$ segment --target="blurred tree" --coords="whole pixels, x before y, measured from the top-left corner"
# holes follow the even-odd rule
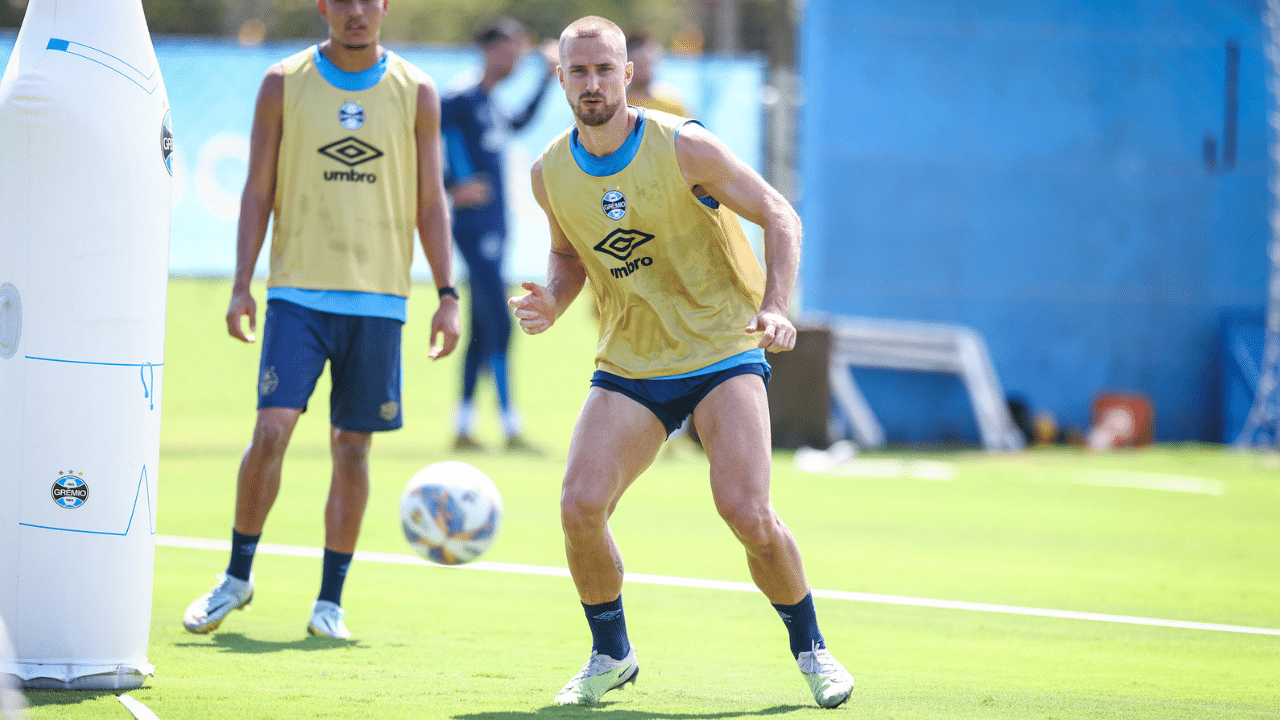
[[[391,14],[382,34],[388,42],[469,45],[473,28],[494,15],[507,14],[522,20],[537,39],[557,37],[564,26],[576,18],[596,13],[617,22],[625,31],[643,28],[674,52],[698,53],[704,51],[704,38],[713,39],[705,49],[719,51],[726,38],[731,38],[734,52],[765,54],[772,66],[794,66],[797,0],[391,0]],[[317,13],[315,0],[141,0],[152,32],[162,34],[226,35],[251,43],[267,39],[313,38],[325,33],[325,25]],[[19,27],[29,0],[0,0],[0,27]],[[727,19],[736,26],[728,29],[715,26]],[[734,5],[732,12],[724,12],[726,3]]]
[[[211,35],[221,34],[223,30],[224,0],[142,0],[150,32],[160,34]]]
[[[0,27],[8,27],[15,28],[20,26],[26,8],[27,0],[0,0]]]
[[[224,16],[228,0],[141,0],[150,30],[154,33],[206,35],[218,35],[224,32]],[[20,26],[29,0],[0,0],[0,28],[16,28]]]
[[[796,35],[798,16],[795,0],[740,0],[742,7],[740,14],[740,46],[744,51],[762,53],[767,57],[771,66],[795,67]]]
[[[265,7],[259,10],[258,15],[267,28],[267,36],[274,38],[310,38],[326,35],[327,25],[317,12],[315,0],[270,0],[264,3],[260,0],[257,4]],[[398,4],[393,0],[392,7]]]
[[[391,19],[383,31],[388,40],[452,44],[468,44],[473,29],[485,20],[499,14],[510,15],[522,21],[537,39],[556,38],[569,22],[586,15],[601,15],[619,24],[624,30],[642,27],[667,43],[687,21],[686,2],[679,0],[448,0],[392,0]]]
[[[759,54],[764,55],[772,66],[790,67],[794,65],[795,37],[799,13],[798,6],[803,0],[698,0],[690,4],[688,15],[705,37],[711,39],[708,49],[713,52]]]
[[[507,14],[522,20],[537,39],[556,37],[570,21],[585,15],[601,15],[615,21],[625,30],[644,28],[669,47],[677,35],[693,23],[689,0],[391,0],[391,13],[382,33],[387,41],[456,45],[470,43],[472,30],[483,21],[497,14]],[[151,31],[157,33],[239,36],[250,41],[257,39],[313,38],[324,33],[326,27],[316,11],[315,0],[142,0]],[[28,0],[0,0],[0,27],[19,27]]]

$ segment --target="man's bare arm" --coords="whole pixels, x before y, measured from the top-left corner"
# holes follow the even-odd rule
[[[509,299],[509,304],[513,309],[523,331],[529,334],[538,334],[548,329],[569,306],[582,290],[586,280],[585,270],[576,251],[559,224],[551,207],[542,175],[542,161],[539,157],[531,171],[531,180],[534,197],[547,215],[551,236],[551,245],[548,262],[548,274],[546,286],[526,282],[521,285],[529,294]]]
[[[676,142],[677,159],[686,182],[695,193],[708,194],[742,217],[762,227],[764,231],[766,286],[759,313],[748,326],[748,332],[764,331],[761,346],[771,351],[788,350],[795,346],[795,330],[787,317],[799,266],[802,232],[800,219],[788,201],[753,169],[739,158],[718,138],[700,125],[689,123],[682,127]]]
[[[453,285],[452,262],[452,240],[449,214],[443,180],[443,165],[440,132],[441,111],[439,97],[433,82],[428,79],[419,84],[414,130],[418,157],[417,180],[417,226],[421,244],[437,288]],[[457,299],[450,295],[443,295],[432,321],[430,358],[434,360],[448,355],[456,348],[460,334]]]
[[[236,258],[232,295],[226,315],[227,328],[230,335],[246,342],[254,342],[256,327],[256,303],[250,292],[253,272],[262,248],[273,206],[283,119],[284,74],[281,65],[274,65],[266,72],[256,102],[251,132],[247,179],[242,194],[237,233]],[[248,316],[249,334],[244,331],[241,319]]]

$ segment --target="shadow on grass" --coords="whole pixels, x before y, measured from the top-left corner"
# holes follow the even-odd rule
[[[288,651],[315,651],[358,646],[358,640],[342,640],[317,636],[311,636],[289,641],[267,641],[251,638],[239,633],[229,633],[223,632],[213,636],[212,643],[195,642],[175,643],[174,647],[205,648],[214,647],[223,652],[247,654],[257,654]]]
[[[69,706],[102,698],[114,699],[118,694],[126,694],[129,690],[119,690],[115,691],[105,690],[68,690],[64,689],[50,690],[27,689],[23,691],[27,701],[32,707],[61,706]]]
[[[537,718],[585,717],[594,712],[607,711],[608,720],[714,720],[732,718],[779,715],[813,707],[806,705],[784,705],[755,710],[711,712],[703,713],[657,712],[650,710],[619,709],[611,707],[614,703],[606,702],[588,706],[566,706],[550,705],[532,712],[518,711],[480,712],[454,715],[452,720],[525,720]]]

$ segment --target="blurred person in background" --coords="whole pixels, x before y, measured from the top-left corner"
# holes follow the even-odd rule
[[[553,40],[542,47],[546,71],[532,97],[518,113],[509,116],[492,98],[495,87],[510,76],[529,50],[527,29],[517,19],[500,15],[478,27],[473,38],[484,56],[480,82],[446,95],[442,103],[442,135],[445,146],[448,191],[453,205],[453,238],[469,269],[470,331],[464,358],[461,398],[457,409],[455,451],[483,451],[487,450],[473,435],[476,422],[475,393],[480,375],[486,369],[495,386],[507,451],[537,454],[541,451],[522,436],[521,420],[512,396],[509,361],[511,322],[506,303],[506,284],[502,267],[508,247],[507,208],[504,184],[504,152],[511,135],[531,123],[556,71],[555,44]]]
[[[225,319],[228,334],[246,343],[256,342],[241,326],[247,317],[250,333],[256,330],[256,303],[249,288],[270,220],[273,230],[255,427],[238,472],[230,561],[214,588],[191,603],[183,615],[184,628],[197,635],[212,632],[232,611],[250,604],[254,590],[252,565],[265,522],[280,490],[282,465],[292,434],[327,362],[331,377],[329,442],[333,468],[326,505],[322,579],[306,630],[311,634],[340,639],[350,638],[340,600],[370,492],[369,459],[373,434],[401,428],[401,340],[410,289],[415,225],[437,286],[439,305],[430,323],[431,360],[450,354],[460,335],[456,289],[452,285],[452,248],[442,170],[439,98],[433,81],[424,72],[379,44],[381,24],[389,11],[389,0],[317,0],[317,9],[328,25],[328,38],[277,63],[267,70],[258,94],[251,131],[248,175],[241,200],[234,283]]]
[[[628,104],[669,113],[683,117],[689,117],[690,113],[683,103],[678,92],[669,84],[655,81],[654,77],[661,62],[663,54],[662,46],[646,31],[634,31],[626,36],[627,60],[633,64],[633,76],[626,92]]]

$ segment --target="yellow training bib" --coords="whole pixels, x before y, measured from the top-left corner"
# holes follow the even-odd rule
[[[688,120],[665,113],[641,110],[635,132],[619,150],[603,159],[590,156],[578,144],[573,127],[549,144],[542,157],[542,174],[553,213],[582,260],[600,311],[600,335],[596,368],[624,377],[642,379],[692,372],[757,346],[759,339],[744,332],[745,325],[759,310],[766,279],[735,214],[713,201],[706,204],[694,196],[682,177],[675,151],[675,136]]]
[[[329,65],[323,73],[318,64],[319,47],[313,47],[285,59],[283,130],[279,151],[268,286],[353,291],[408,296],[417,203],[417,149],[414,131],[419,84],[426,78],[420,70],[388,50],[384,55],[385,71],[378,82],[363,90],[343,90],[326,79],[325,73],[342,73]],[[334,75],[338,80],[361,73]]]

